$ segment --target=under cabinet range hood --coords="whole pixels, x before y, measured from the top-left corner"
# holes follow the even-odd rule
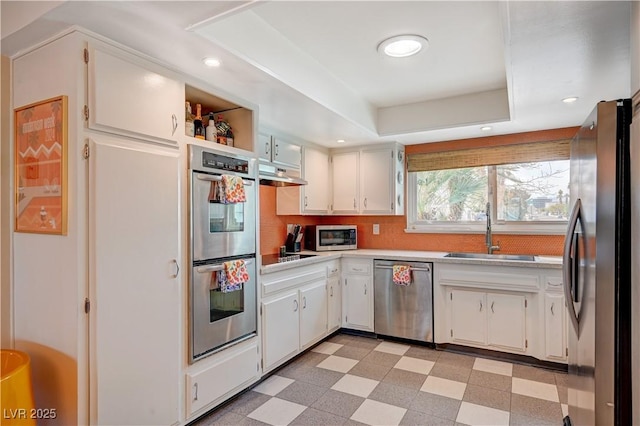
[[[259,181],[261,185],[275,186],[278,187],[307,185],[308,182],[300,178],[300,171],[296,169],[288,169],[270,162],[259,162]]]

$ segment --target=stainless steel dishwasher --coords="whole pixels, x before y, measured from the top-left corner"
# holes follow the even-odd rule
[[[432,263],[383,260],[374,260],[374,327],[377,334],[433,343],[433,300]],[[410,285],[406,286],[393,284],[392,277],[394,264],[409,265],[412,278]]]

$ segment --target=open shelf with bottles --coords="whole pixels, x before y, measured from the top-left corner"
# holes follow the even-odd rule
[[[254,148],[254,140],[253,117],[254,111],[229,101],[187,84],[185,87],[185,100],[190,102],[194,116],[196,112],[196,104],[201,104],[201,111],[204,126],[207,127],[209,113],[213,113],[216,118],[221,114],[224,119],[232,128],[234,140],[233,145],[236,148],[252,152]],[[206,143],[217,144],[216,142],[200,140],[201,143]]]

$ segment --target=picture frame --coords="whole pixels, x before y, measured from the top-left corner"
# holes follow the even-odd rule
[[[14,109],[14,174],[15,202],[14,206],[15,232],[61,235],[67,235],[67,171],[68,131],[68,96],[61,95]]]

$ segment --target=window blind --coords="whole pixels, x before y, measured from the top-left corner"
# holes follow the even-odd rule
[[[558,140],[530,143],[506,145],[458,150],[427,153],[415,153],[407,156],[408,171],[413,172],[484,166],[536,162],[543,161],[564,160],[569,159],[570,149],[570,138]]]

